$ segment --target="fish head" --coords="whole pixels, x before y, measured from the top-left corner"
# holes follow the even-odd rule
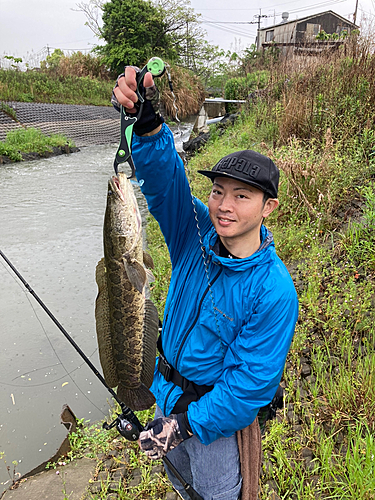
[[[116,253],[123,253],[133,245],[134,240],[140,233],[142,229],[142,225],[141,218],[136,198],[130,181],[124,172],[119,172],[117,176],[111,177],[108,182],[107,201],[104,229],[104,234],[111,237],[113,244],[115,239],[119,239],[119,243],[111,247],[117,249]]]

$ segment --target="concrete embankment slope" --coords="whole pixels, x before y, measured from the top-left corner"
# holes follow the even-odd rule
[[[4,141],[8,132],[25,127],[33,127],[39,129],[46,135],[61,134],[74,141],[77,147],[99,144],[118,143],[120,138],[119,119],[119,113],[111,106],[88,106],[61,104],[6,102],[2,108],[0,105],[0,141]]]
[[[6,490],[0,498],[3,500],[57,500],[67,498],[70,500],[81,500],[85,495],[90,481],[94,476],[96,466],[96,462],[86,459],[80,459],[58,468],[45,471],[35,476],[30,477],[21,482],[16,489],[12,489]]]

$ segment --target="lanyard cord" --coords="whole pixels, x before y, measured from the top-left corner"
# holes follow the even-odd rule
[[[214,297],[212,289],[209,268],[209,255],[207,255],[202,238],[198,215],[196,206],[195,197],[193,196],[190,175],[190,170],[187,162],[184,161],[185,170],[190,190],[194,216],[196,223],[198,237],[205,269],[205,273],[207,280],[210,298],[211,300],[217,334],[220,341],[220,346],[223,358],[225,356],[217,313],[217,309],[215,305]],[[178,134],[182,136],[182,132],[180,128],[180,120],[178,116],[178,108],[176,102],[177,100],[173,90],[173,86],[170,72],[169,70],[170,66],[166,63],[166,72],[167,74],[169,87],[173,98],[173,106],[175,110],[175,119],[178,125]]]

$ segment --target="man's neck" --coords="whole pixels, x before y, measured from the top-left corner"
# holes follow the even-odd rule
[[[261,242],[259,234],[257,238],[253,238],[249,241],[241,239],[240,241],[232,240],[231,238],[227,238],[219,237],[222,243],[228,251],[230,255],[236,256],[238,258],[245,258],[249,257],[255,253],[259,249]]]

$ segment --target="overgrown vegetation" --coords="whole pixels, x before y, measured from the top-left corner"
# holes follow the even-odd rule
[[[60,49],[56,50],[42,62],[40,69],[23,72],[13,69],[0,69],[0,101],[39,102],[107,106],[111,106],[110,101],[117,74],[109,72],[103,64],[103,58],[77,52],[68,57]],[[167,63],[172,80],[180,119],[198,113],[205,97],[205,91],[201,79],[191,71],[176,65]],[[161,98],[168,116],[175,117],[176,111],[166,75],[156,81],[161,93]],[[4,102],[0,102],[0,109],[16,120],[14,110]]]
[[[259,71],[254,71],[242,77],[238,77],[232,78],[227,81],[225,85],[224,92],[224,99],[235,99],[244,100],[248,99],[249,95],[252,91],[265,88],[267,86],[269,79],[269,72],[265,70]]]
[[[16,70],[10,70],[0,69],[0,100],[5,101],[60,103],[69,104],[102,105],[109,105],[111,95],[114,82],[96,79],[89,76],[84,76],[60,75],[58,71],[47,71],[43,72],[34,70],[25,72],[20,72]]]
[[[77,6],[86,16],[87,20],[86,24],[100,39],[105,40],[106,44],[98,46],[93,50],[103,55],[106,64],[116,75],[122,72],[124,64],[138,65],[143,64],[152,56],[158,56],[192,71],[197,75],[206,77],[216,69],[224,52],[217,46],[210,44],[206,39],[206,31],[202,28],[201,14],[197,14],[191,6],[190,0],[121,1],[113,0],[109,2],[102,0],[90,0],[80,2]],[[99,22],[102,16],[103,23]]]
[[[156,82],[161,94],[161,99],[166,113],[171,119],[175,118],[177,111],[179,119],[198,114],[205,98],[205,89],[200,79],[190,71],[175,65],[170,65],[169,70],[173,85],[173,91],[176,98],[175,102],[169,86],[166,74]]]
[[[30,152],[42,154],[46,152],[50,152],[54,147],[73,146],[75,145],[64,136],[60,134],[54,134],[50,136],[43,134],[40,130],[33,128],[26,129],[22,128],[8,133],[4,142],[0,141],[0,156],[4,155],[15,161],[22,161],[22,153],[30,153]]]

